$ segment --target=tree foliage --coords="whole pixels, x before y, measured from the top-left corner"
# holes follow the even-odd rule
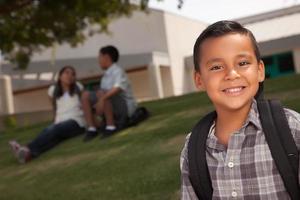
[[[61,44],[67,43],[73,46],[83,42],[87,37],[100,32],[107,31],[108,24],[113,20],[121,16],[129,16],[133,11],[138,9],[145,10],[148,4],[148,0],[141,0],[138,5],[130,3],[130,0],[43,0],[0,0],[0,48],[5,59],[9,60],[13,63],[16,63],[19,68],[26,68],[30,60],[31,55],[36,51],[39,51],[51,46],[55,43]],[[90,26],[96,24],[99,26]]]

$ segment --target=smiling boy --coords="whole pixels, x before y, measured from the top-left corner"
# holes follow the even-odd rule
[[[264,70],[264,65],[261,59],[255,38],[251,32],[236,22],[230,21],[220,21],[211,25],[200,34],[194,46],[194,59],[195,67],[194,80],[197,88],[205,91],[215,107],[216,112],[216,116],[208,134],[205,151],[207,166],[213,190],[211,199],[270,199],[274,200],[279,199],[290,199],[280,175],[274,162],[264,135],[258,112],[255,96],[259,88],[259,83],[263,82],[265,77]],[[189,134],[181,155],[180,161],[182,184],[182,193],[181,198],[185,200],[190,199],[198,199],[190,179],[188,152],[188,148],[190,136]],[[285,108],[285,114],[298,150],[300,149],[300,115],[294,111]],[[299,173],[297,178],[300,179]]]

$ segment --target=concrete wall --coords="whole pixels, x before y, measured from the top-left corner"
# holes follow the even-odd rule
[[[161,65],[160,70],[162,81],[164,96],[164,97],[168,97],[174,95],[173,90],[173,82],[171,72],[171,68],[169,67],[162,66]]]
[[[80,45],[76,48],[72,48],[67,45],[56,46],[55,51],[50,48],[40,53],[34,55],[29,69],[24,72],[8,71],[4,73],[8,74],[12,73],[16,76],[18,75],[22,77],[26,72],[34,76],[40,77],[41,73],[51,73],[55,72],[62,66],[66,64],[74,65],[81,76],[91,74],[99,73],[99,68],[97,62],[97,56],[99,48],[104,45],[111,44],[115,45],[119,48],[121,55],[130,55],[145,54],[153,52],[162,52],[169,56],[170,60],[169,66],[173,66],[169,74],[172,80],[171,89],[169,85],[163,87],[169,87],[165,92],[169,95],[174,94],[178,95],[188,92],[185,88],[184,61],[184,57],[192,54],[193,45],[197,37],[206,25],[197,21],[161,11],[151,9],[149,14],[141,12],[134,12],[130,18],[120,18],[110,24],[109,27],[110,34],[98,34],[88,38],[84,44]],[[21,77],[20,81],[14,79],[14,88],[21,87],[22,90],[24,85],[28,87],[36,85],[38,80],[26,80],[26,84],[20,83],[25,80]],[[53,79],[54,75],[52,75],[52,79],[44,82],[48,85]],[[148,61],[143,64],[149,65]],[[54,64],[53,59],[56,59]]]
[[[22,113],[42,111],[52,110],[52,103],[49,98],[47,92],[48,88],[41,88],[39,89],[31,90],[24,92],[16,92],[14,95],[14,103],[15,113]],[[158,98],[152,89],[151,91],[151,85],[149,71],[147,68],[127,73],[128,77],[131,82],[132,87],[134,95],[138,101],[141,101]],[[171,79],[170,72],[168,76],[168,72],[163,70],[163,76],[166,77],[165,81],[170,83],[165,83],[165,91],[168,96],[170,96],[172,90],[169,79]]]
[[[193,56],[190,56],[185,58],[185,84],[186,82],[185,86],[185,90],[189,92],[193,92],[197,90],[196,86],[195,88],[194,77],[194,67]]]
[[[13,90],[16,91],[30,88],[38,86],[47,85],[53,83],[55,77],[58,71],[65,65],[72,65],[76,70],[77,74],[77,78],[81,79],[84,78],[102,74],[103,73],[98,64],[97,57],[95,56],[93,57],[85,58],[63,59],[57,60],[55,66],[50,66],[49,61],[37,61],[31,62],[26,70],[14,70],[12,66],[8,64],[3,65],[3,73],[11,76],[13,85]],[[152,53],[133,54],[121,55],[118,64],[126,70],[129,70],[139,68],[142,66],[145,66],[152,62],[153,57],[157,57],[157,55],[167,55],[166,53],[150,52]]]
[[[293,51],[293,55],[295,67],[295,71],[296,73],[300,73],[300,45],[299,48],[294,49]]]
[[[300,17],[300,13],[294,13],[288,15],[275,17],[273,18],[261,20],[247,24],[245,24],[246,27],[252,31],[256,38],[258,42],[261,42],[273,40],[281,38],[284,38],[299,34],[300,30],[299,21]]]
[[[8,115],[0,116],[0,131],[6,130],[5,129],[7,125],[5,122],[8,118],[13,119],[13,120],[16,124],[18,127],[22,127],[36,124],[37,123],[51,121],[53,120],[53,112],[51,111],[40,111],[36,112],[30,112],[14,114],[7,116]]]
[[[111,23],[108,28],[109,32],[109,35],[104,33],[95,35],[87,39],[84,44],[80,45],[76,48],[72,48],[68,45],[57,46],[55,49],[55,58],[58,59],[84,58],[89,57],[97,57],[100,46],[111,44],[117,46],[121,54],[137,54],[155,51],[167,52],[166,37],[162,11],[150,10],[149,14],[143,12],[137,11],[129,18],[124,17],[116,20]],[[53,57],[53,49],[49,49],[37,54],[33,57],[33,61],[38,61],[45,60],[50,61]]]
[[[135,98],[140,101],[151,99],[153,99],[155,94],[153,92],[151,89],[151,86],[149,74],[149,70],[147,69],[145,69],[145,70],[133,72],[128,74],[128,77],[131,82],[132,89],[134,94]]]
[[[292,49],[296,49],[300,47],[300,35],[297,35],[293,36],[284,38],[280,38],[276,40],[273,40],[264,42],[260,42],[258,45],[262,56],[266,56],[274,54],[277,54],[290,51],[291,52],[294,50]]]
[[[186,18],[169,13],[165,13],[165,22],[167,38],[168,50],[169,53],[171,66],[173,83],[174,87],[174,94],[177,95],[183,94],[188,92],[185,85],[186,84],[185,79],[184,58],[193,54],[193,46],[197,38],[202,31],[206,28],[207,24],[202,23],[198,21]]]
[[[13,92],[11,83],[11,79],[9,76],[5,75],[0,75],[0,115],[10,114],[14,113],[14,107],[13,103],[14,101],[13,96]]]
[[[14,94],[14,101],[15,113],[20,113],[33,112],[46,110],[50,110],[52,109],[52,105],[47,93],[48,88],[43,88],[45,89],[41,89],[29,91],[24,93],[20,93]]]

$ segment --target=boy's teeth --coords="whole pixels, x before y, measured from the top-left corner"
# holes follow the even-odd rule
[[[225,90],[225,92],[233,93],[238,92],[242,90],[242,87],[237,87],[239,88],[230,88]]]

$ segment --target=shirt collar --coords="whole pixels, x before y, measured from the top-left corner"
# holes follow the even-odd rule
[[[111,74],[117,66],[116,62],[115,64],[114,62],[108,69],[104,71],[104,74]]]
[[[226,149],[226,147],[218,142],[218,140],[216,136],[215,135],[215,125],[216,127],[215,121],[214,121],[209,130],[208,138],[206,142],[207,147],[221,151],[227,150]]]
[[[248,116],[243,126],[244,127],[245,127],[250,123],[251,123],[258,129],[262,129],[262,126],[260,121],[258,109],[256,100],[254,99],[253,99],[250,111],[249,112]]]
[[[239,132],[243,134],[247,134],[245,131],[245,129],[250,123],[254,125],[257,129],[257,130],[261,130],[262,128],[261,122],[260,122],[258,109],[256,100],[254,99],[252,102],[252,104],[246,120]],[[216,127],[215,120],[209,130],[207,145],[208,147],[220,150],[224,150],[225,148],[223,145],[218,143],[218,140],[216,136],[215,135],[215,125]],[[241,131],[242,130],[244,131]]]
[[[245,128],[250,123],[254,125],[257,129],[262,129],[262,126],[260,121],[259,114],[257,106],[257,103],[255,99],[253,99],[252,104],[250,110],[248,114],[248,116],[241,129]],[[215,129],[215,121],[214,121],[210,129],[208,137],[214,135]]]

